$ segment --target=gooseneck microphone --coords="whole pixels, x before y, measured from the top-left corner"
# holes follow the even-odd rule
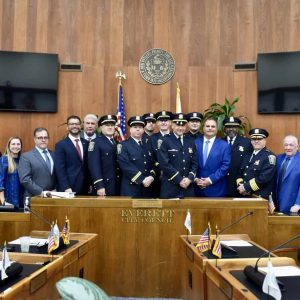
[[[268,251],[264,253],[258,258],[256,262],[255,267],[249,265],[244,268],[244,274],[250,281],[256,285],[261,288],[263,284],[266,275],[258,271],[258,263],[261,258],[266,256],[270,254],[273,251],[279,249],[283,246],[299,238],[300,234],[297,234],[297,235],[291,238],[283,243],[272,248]],[[283,283],[278,280],[277,281],[279,286],[282,291],[284,290],[284,286]]]
[[[253,215],[253,211],[252,211],[248,212],[248,213],[237,220],[223,228],[219,233],[220,234],[221,234],[228,229],[242,221],[244,219],[251,215]]]
[[[52,223],[50,221],[45,218],[40,214],[32,209],[30,203],[30,199],[31,201],[30,197],[26,197],[24,203],[24,211],[25,213],[29,212],[36,216],[37,217],[45,223],[50,225],[51,227]]]

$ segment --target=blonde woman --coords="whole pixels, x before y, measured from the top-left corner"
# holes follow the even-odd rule
[[[19,159],[21,154],[22,146],[22,140],[18,137],[11,137],[8,141],[6,149],[4,155],[0,159],[0,201],[3,206],[5,201],[11,203],[17,208],[22,207],[23,205],[23,189],[20,183],[18,173],[18,167]]]

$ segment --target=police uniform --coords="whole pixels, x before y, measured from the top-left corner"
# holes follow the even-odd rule
[[[142,197],[152,197],[152,185],[146,188],[143,184],[143,180],[149,176],[155,177],[156,173],[154,169],[154,162],[150,144],[149,142],[143,142],[142,140],[142,145],[139,145],[136,140],[131,137],[130,136],[127,140],[118,145],[118,161],[122,172],[121,181],[121,196]],[[143,118],[139,116],[134,116],[136,117],[131,117],[128,121],[128,126],[140,125],[145,126],[145,122]]]
[[[159,165],[162,171],[162,182],[160,194],[160,198],[175,198],[194,197],[194,189],[193,184],[197,171],[197,158],[194,140],[185,136],[178,137],[173,133],[165,137],[157,153],[158,157]],[[175,114],[173,121],[177,123],[175,124],[182,125],[187,122],[183,114]],[[183,178],[187,178],[191,180],[189,187],[186,190],[179,185]]]
[[[231,160],[229,168],[227,175],[227,196],[232,197],[239,197],[240,195],[237,190],[236,181],[238,177],[239,169],[241,168],[244,157],[249,154],[251,155],[253,150],[252,144],[250,139],[243,137],[237,134],[231,143],[229,137],[222,138],[230,145],[231,149]],[[225,118],[223,122],[223,127],[229,126],[234,127],[232,126],[240,127],[241,121],[239,118],[231,117],[229,118]]]
[[[156,119],[154,113],[147,113],[143,115],[144,120],[147,122],[151,121],[155,123],[156,121]],[[150,137],[153,135],[149,135],[146,131],[143,133],[142,139],[144,143],[145,142],[147,143],[149,140],[150,142]]]
[[[255,156],[254,153],[255,152],[245,155],[241,167],[239,171],[239,177],[236,182],[238,184],[242,183],[247,193],[253,196],[268,199],[272,192],[274,180],[274,176],[276,171],[276,156],[269,150],[266,148],[262,148]],[[268,132],[263,129],[256,128],[249,131],[249,133],[251,138],[265,138],[268,136]]]
[[[203,119],[203,115],[201,113],[197,112],[190,112],[192,113],[188,113],[186,116],[188,122],[193,121],[197,121],[201,123],[201,122]],[[189,130],[189,131],[185,133],[185,136],[195,139],[199,137],[201,137],[204,135],[199,131],[195,133],[194,133]]]
[[[89,142],[88,153],[88,165],[91,178],[93,183],[94,191],[105,188],[105,194],[108,196],[114,196],[120,194],[119,188],[120,184],[120,170],[117,161],[117,145],[115,141],[110,139],[104,135],[100,135],[100,136],[93,140]],[[107,115],[101,117],[99,121],[99,125],[102,125],[106,123],[116,123],[117,117],[113,115]]]

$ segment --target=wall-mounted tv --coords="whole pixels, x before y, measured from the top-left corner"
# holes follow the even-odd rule
[[[275,113],[300,113],[300,52],[285,52],[281,53],[264,53],[258,54],[257,68],[258,70],[257,78],[258,94],[258,113],[264,114]]]
[[[52,54],[4,51],[0,51],[0,111],[12,111],[35,112],[57,112],[57,98],[58,76],[58,54]]]

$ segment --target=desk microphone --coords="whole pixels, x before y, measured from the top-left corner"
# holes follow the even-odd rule
[[[31,202],[30,204],[31,199],[30,197],[26,197],[24,203],[24,212],[26,213],[30,212],[31,213],[37,217],[45,223],[50,225],[51,227],[52,223],[50,221],[45,218],[40,214],[31,208]]]
[[[300,234],[297,234],[297,235],[291,238],[285,242],[272,248],[268,251],[264,253],[258,258],[256,262],[255,267],[253,267],[249,265],[244,268],[244,273],[245,275],[248,279],[259,287],[262,287],[265,276],[265,274],[261,273],[258,269],[258,263],[261,258],[271,254],[272,252],[273,251],[279,249],[283,246],[299,238]],[[283,283],[277,280],[279,286],[282,291],[284,290],[284,286]]]
[[[249,216],[254,214],[253,211],[248,212],[246,215],[245,215],[240,218],[232,223],[228,225],[219,232],[219,234],[221,234],[228,229],[242,221],[244,219],[248,217]]]

